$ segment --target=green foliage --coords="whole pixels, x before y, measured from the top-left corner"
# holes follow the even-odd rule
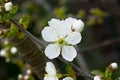
[[[91,73],[94,75],[104,75],[103,72],[102,72],[99,70],[93,70]]]
[[[87,20],[87,25],[92,26],[95,24],[96,24],[96,19],[93,17],[89,17],[88,22]]]
[[[75,80],[76,80],[76,75],[74,69],[73,71],[73,66],[72,65],[68,65],[66,68],[67,75],[71,77]]]
[[[104,18],[106,15],[106,13],[98,8],[93,8],[95,9],[91,9],[90,12],[92,14],[95,16],[102,18]]]
[[[23,29],[27,29],[30,21],[30,16],[23,15],[21,19],[20,18],[19,23],[25,28]]]
[[[15,37],[16,36],[18,32],[18,28],[13,24],[12,23],[9,31],[9,32],[7,36],[9,38]]]
[[[15,37],[17,33],[18,32],[14,29],[11,29],[8,34],[7,37],[10,38]]]
[[[7,12],[5,11],[1,13],[4,13],[0,15],[0,22],[2,22],[6,20],[9,20],[14,19],[16,14],[18,10],[18,6],[16,5],[14,6],[13,6],[11,11]]]
[[[67,16],[65,15],[66,11],[65,8],[61,7],[62,8],[56,8],[55,10],[55,14],[57,18],[63,19]]]
[[[84,19],[86,16],[86,12],[84,10],[80,10],[79,12],[78,10],[77,16],[81,18],[82,19]]]
[[[103,80],[112,80],[112,74],[113,72],[110,67],[107,67],[105,70],[105,72],[103,72],[99,70],[94,70],[91,72],[93,75],[97,75],[101,76]]]
[[[17,5],[15,5],[12,7],[12,11],[11,9],[10,14],[15,15],[17,12],[19,8]]]

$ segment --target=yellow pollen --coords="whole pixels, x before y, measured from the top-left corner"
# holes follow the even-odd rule
[[[60,45],[63,45],[65,42],[65,40],[61,38],[62,39],[58,39],[57,43]]]

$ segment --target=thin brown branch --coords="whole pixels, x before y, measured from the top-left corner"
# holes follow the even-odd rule
[[[78,53],[76,58],[75,59],[76,62],[79,67],[83,70],[88,73],[90,73],[90,72],[86,63],[82,54],[78,48],[77,46],[76,48]],[[86,80],[91,80],[89,78],[85,77]]]
[[[11,20],[11,21],[13,24],[16,25],[16,27],[18,27],[18,29],[20,29],[21,32],[25,33],[26,36],[30,39],[39,47],[39,45],[42,46],[40,47],[41,50],[41,47],[44,49],[45,45],[38,39],[34,36],[32,34],[23,28],[23,26],[16,22],[15,20]],[[40,44],[38,45],[38,44]]]
[[[108,46],[112,44],[114,44],[118,42],[120,42],[120,36],[119,38],[107,40],[103,42],[96,44],[90,47],[83,50],[80,51],[82,52],[88,52],[101,48]]]
[[[93,76],[91,74],[80,68],[74,64],[73,65],[73,66],[78,73],[80,75],[86,78],[89,78],[89,80],[93,80]],[[68,62],[63,59],[59,57],[59,60],[65,63],[65,64],[69,64],[69,62]]]

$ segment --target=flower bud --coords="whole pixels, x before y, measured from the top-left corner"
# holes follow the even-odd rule
[[[72,28],[73,31],[81,32],[82,31],[84,27],[84,23],[80,20],[78,20],[74,22]]]
[[[12,6],[13,6],[12,2],[7,2],[7,4],[6,2],[4,6],[6,11],[11,11],[12,10]]]
[[[29,68],[26,72],[29,76],[32,72]]]
[[[111,63],[108,68],[112,71],[113,71],[118,68],[118,64],[116,63]]]
[[[11,51],[12,54],[15,54],[17,52],[17,48],[16,47],[12,47],[10,51]]]
[[[23,75],[21,74],[19,74],[18,77],[19,80],[23,80]]]

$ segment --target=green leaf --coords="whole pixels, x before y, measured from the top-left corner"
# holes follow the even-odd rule
[[[76,80],[75,70],[74,72],[73,67],[72,65],[68,65],[66,68],[66,70],[67,74],[75,80]]]
[[[92,25],[96,24],[96,18],[94,17],[90,17],[87,22],[88,27],[89,26],[94,26]]]
[[[95,8],[89,11],[92,13],[92,14],[101,18],[104,18],[106,16],[105,12],[104,12],[98,8]]]
[[[22,24],[25,29],[27,29],[30,21],[30,17],[28,16],[24,16],[26,15],[22,16],[22,17],[19,22],[21,24]]]
[[[17,12],[19,8],[16,4],[15,6],[13,6],[11,11],[9,12],[14,15],[17,13]]]
[[[7,36],[8,38],[15,37],[17,34],[17,30],[13,29],[11,29]]]
[[[23,39],[25,36],[25,34],[21,32],[20,31],[18,38],[19,39]]]
[[[104,75],[102,74],[104,73],[99,70],[93,70],[91,73],[95,75]]]
[[[83,19],[86,17],[86,12],[84,10],[80,10],[77,14],[77,16],[78,16]]]
[[[59,73],[60,74],[57,74],[58,79],[59,78],[63,77],[63,74]]]
[[[107,79],[112,77],[112,73],[108,67],[107,67],[105,71],[105,78],[107,78]]]
[[[55,10],[55,14],[57,18],[64,19],[66,15],[65,16],[66,11],[67,10],[63,7],[59,8],[56,8]]]

